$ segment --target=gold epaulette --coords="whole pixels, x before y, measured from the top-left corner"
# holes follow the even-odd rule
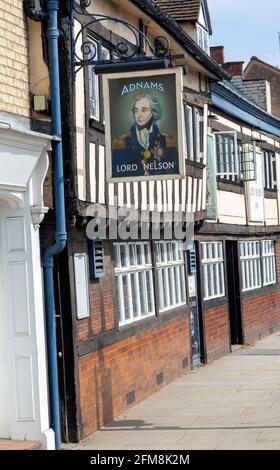
[[[124,150],[125,148],[125,142],[124,137],[126,136],[122,136],[115,139],[114,140],[112,145],[112,149],[115,150]]]
[[[165,143],[167,148],[174,147],[175,147],[175,141],[173,137],[169,135],[165,135]]]

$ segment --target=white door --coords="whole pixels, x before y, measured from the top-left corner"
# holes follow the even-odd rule
[[[1,386],[0,405],[0,437],[16,439],[33,439],[38,433],[38,424],[37,420],[39,416],[38,407],[38,376],[34,298],[34,286],[32,264],[31,229],[28,210],[25,208],[19,209],[1,208],[1,260],[0,264],[1,296],[0,314],[1,318],[0,336],[1,340],[0,379]]]
[[[0,326],[1,324],[0,331],[0,438],[11,438],[11,410],[12,405],[10,389],[11,387],[11,371],[9,357],[9,343],[10,331],[7,296],[7,275],[4,252],[4,245],[6,245],[6,241],[4,241],[5,236],[3,212],[0,204]]]

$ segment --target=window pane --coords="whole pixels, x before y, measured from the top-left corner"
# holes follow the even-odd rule
[[[123,294],[124,309],[125,317],[126,320],[130,318],[129,300],[128,283],[128,278],[125,274],[124,276],[122,276]]]
[[[137,297],[138,283],[138,279],[136,273],[132,273],[134,274],[131,274],[131,287],[132,297],[133,311],[133,315],[134,317],[139,315],[141,313],[139,312],[138,311]]]
[[[186,300],[186,284],[185,273],[185,269],[184,265],[182,265],[180,266],[181,282],[181,301],[183,304]]]
[[[137,265],[141,265],[143,264],[142,257],[142,246],[139,244],[137,244],[136,247],[137,261]]]
[[[186,130],[186,134],[187,154],[187,158],[193,160],[193,124],[192,109],[191,107],[185,106],[185,114]]]
[[[152,282],[153,282],[152,278],[152,274],[150,271],[146,271],[146,288],[147,296],[148,308],[148,312],[152,312],[153,310],[153,287]]]
[[[135,245],[133,244],[129,244],[129,258],[130,264],[131,266],[135,266],[136,264],[135,247]]]
[[[128,259],[127,261],[126,249],[126,245],[122,244],[120,246],[120,261],[121,267],[126,267],[127,265],[127,263]]]
[[[144,272],[140,272],[139,274],[140,288],[140,297],[141,313],[140,311],[141,316],[145,315],[147,310],[146,307],[146,302],[145,291],[146,287],[145,278],[145,274]]]
[[[90,112],[90,116],[97,120],[101,119],[100,118],[100,114],[99,91],[99,80],[98,76],[94,72],[94,67],[90,66],[88,67],[89,89],[89,98]],[[91,49],[88,57],[93,57],[94,55],[96,60],[98,57],[98,44],[96,41],[90,40],[91,45]]]
[[[113,247],[113,256],[115,269],[117,266],[118,268],[120,264],[119,263],[119,255],[118,257],[119,246],[116,244],[114,244]]]
[[[145,242],[144,247],[145,263],[147,264],[151,264],[151,259],[150,248],[148,244],[146,243]]]
[[[121,305],[120,300],[122,297],[121,285],[121,281],[120,276],[116,278],[115,289],[116,287],[116,308],[118,321],[122,321],[121,310]]]

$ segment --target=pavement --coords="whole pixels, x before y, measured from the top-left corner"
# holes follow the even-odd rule
[[[64,444],[62,448],[70,450],[175,450],[280,450],[280,331],[254,345],[243,347],[209,365],[197,368],[163,388],[157,393],[129,410],[79,444]]]

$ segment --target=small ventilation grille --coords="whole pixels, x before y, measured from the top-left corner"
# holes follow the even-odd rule
[[[90,275],[92,279],[94,279],[102,277],[105,275],[104,256],[104,252],[103,241],[94,240],[89,240],[88,243],[89,259],[89,263]]]
[[[188,270],[188,274],[194,274],[196,271],[196,254],[195,249],[192,249],[187,251],[187,260]]]
[[[164,381],[164,375],[162,371],[161,373],[157,374],[156,377],[156,384],[159,385],[163,383]]]
[[[188,357],[185,357],[182,361],[182,366],[183,368],[187,368],[188,366]]]
[[[126,394],[126,401],[127,405],[132,404],[135,400],[135,392],[134,390]]]

